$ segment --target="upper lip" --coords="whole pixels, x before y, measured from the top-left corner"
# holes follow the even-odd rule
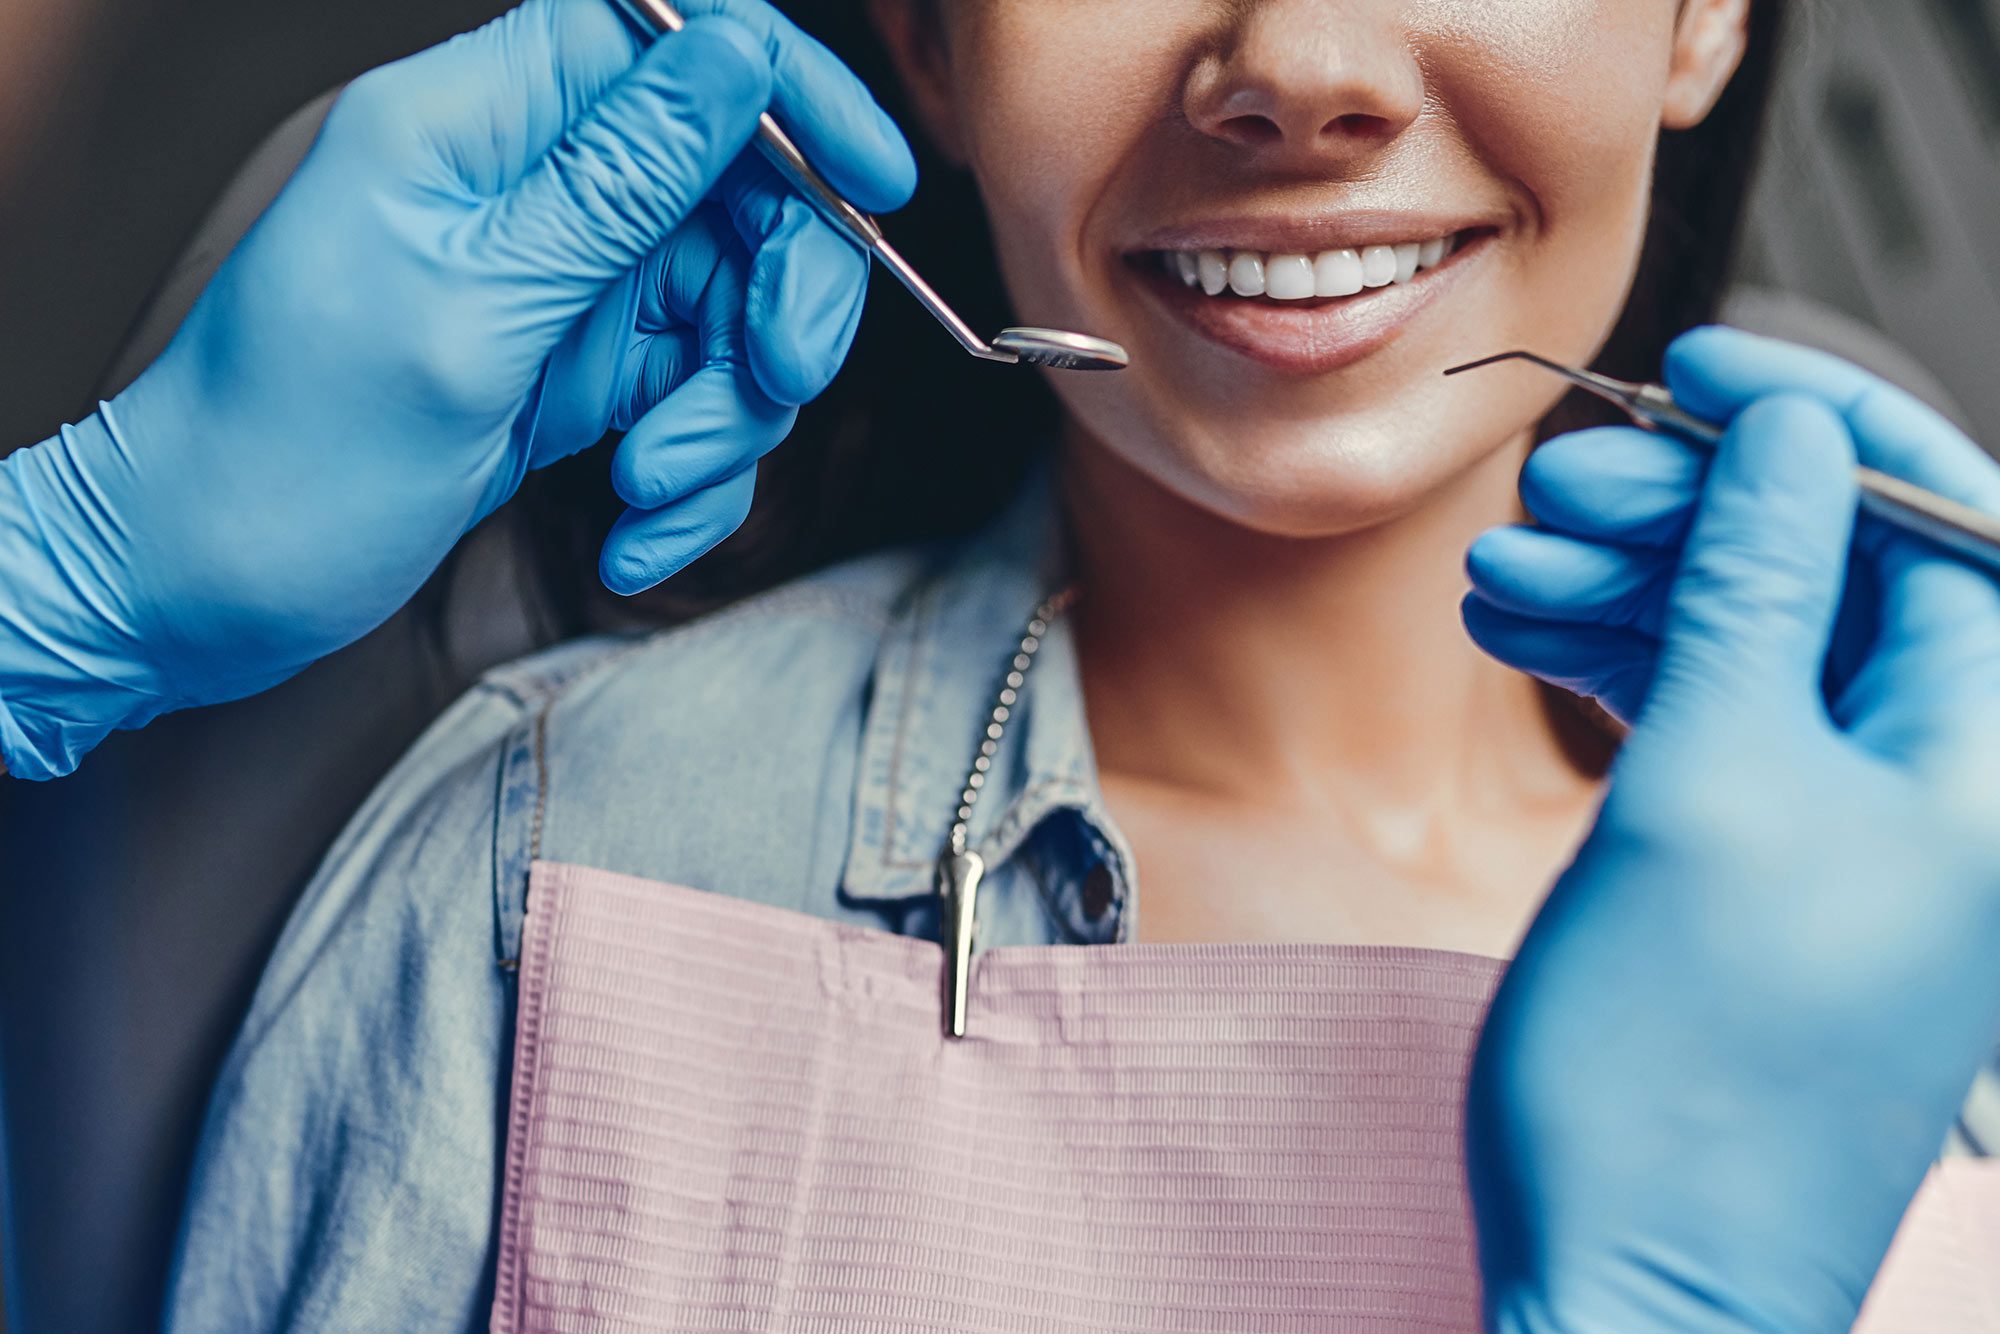
[[[1177,224],[1157,229],[1129,248],[1134,253],[1160,251],[1240,250],[1279,254],[1314,254],[1326,251],[1426,241],[1484,227],[1500,227],[1502,220],[1493,216],[1459,212],[1430,212],[1342,209],[1307,214],[1265,215],[1244,214]]]

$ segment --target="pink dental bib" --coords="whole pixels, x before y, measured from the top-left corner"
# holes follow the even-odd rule
[[[979,958],[964,1041],[940,1037],[938,946],[722,897],[577,867],[537,864],[525,934],[493,1330],[503,1334],[678,1330],[1046,1332],[1477,1331],[1478,1289],[1460,1153],[1460,1101],[1467,1062],[1502,964],[1474,957],[1403,949],[1261,946],[1001,949]],[[1952,1161],[1935,1173],[1907,1220],[1861,1325],[1872,1334],[2000,1334],[2000,1165]]]

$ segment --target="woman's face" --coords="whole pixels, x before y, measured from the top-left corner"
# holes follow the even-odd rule
[[[1053,377],[1082,442],[1190,501],[1259,530],[1298,536],[1336,535],[1394,518],[1524,435],[1562,391],[1523,369],[1445,380],[1447,366],[1520,346],[1578,363],[1592,361],[1620,314],[1644,239],[1656,137],[1704,117],[1742,55],[1746,0],[942,0],[929,31],[914,0],[876,0],[878,15],[933,136],[975,174],[989,211],[1006,281],[1022,322],[1088,331],[1125,344],[1133,363],[1124,373]]]

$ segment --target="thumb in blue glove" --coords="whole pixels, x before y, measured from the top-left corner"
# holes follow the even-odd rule
[[[1750,399],[1697,488],[1694,509],[1619,500],[1684,484],[1605,450],[1595,471],[1571,459],[1569,519],[1590,531],[1595,569],[1616,569],[1624,554],[1672,549],[1678,559],[1631,626],[1593,618],[1575,630],[1632,635],[1620,699],[1639,720],[1617,763],[1598,824],[1533,925],[1499,993],[1476,1058],[1467,1114],[1468,1150],[1491,1326],[1503,1330],[1849,1329],[1896,1226],[2000,1031],[2000,687],[2000,590],[1982,576],[1903,538],[1879,533],[1853,549],[1855,445],[1848,422],[1820,397],[1781,392]],[[2000,483],[1953,433],[1902,432],[1904,473],[1979,491]],[[1830,701],[1828,662],[1842,615],[1860,611],[1874,628]],[[1557,637],[1562,623],[1496,610],[1506,629]]]
[[[774,105],[826,173],[865,208],[894,208],[914,186],[905,144],[854,77],[760,0],[698,0],[686,31],[644,48],[605,0],[532,0],[484,29],[360,79],[345,92],[299,173],[223,268],[161,360],[96,417],[0,464],[0,751],[19,776],[60,775],[112,728],[139,725],[167,709],[240,697],[271,685],[380,624],[415,591],[464,532],[513,494],[525,472],[593,443],[609,427],[629,428],[614,474],[630,510],[605,547],[606,582],[628,592],[662,579],[732,531],[747,510],[756,459],[790,431],[796,405],[825,388],[851,341],[865,288],[866,260],[785,189],[747,145],[761,112]]]

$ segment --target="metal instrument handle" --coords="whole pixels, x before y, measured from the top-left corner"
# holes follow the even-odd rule
[[[1883,521],[1925,539],[1972,562],[1991,575],[2000,576],[2000,519],[1931,491],[1871,468],[1861,467],[1855,471],[1861,488],[1861,508]]]
[[[2000,518],[1873,468],[1861,466],[1854,471],[1860,491],[1860,509],[1883,522],[1946,549],[1991,574],[2000,575]],[[1677,404],[1665,387],[1650,385],[1640,387],[1633,411],[1654,426],[1700,444],[1715,446],[1724,434],[1721,428],[1693,416]]]
[[[1723,429],[1692,414],[1682,408],[1665,387],[1658,385],[1640,385],[1634,393],[1631,411],[1650,425],[1696,443],[1712,447],[1719,445],[1725,433]]]

